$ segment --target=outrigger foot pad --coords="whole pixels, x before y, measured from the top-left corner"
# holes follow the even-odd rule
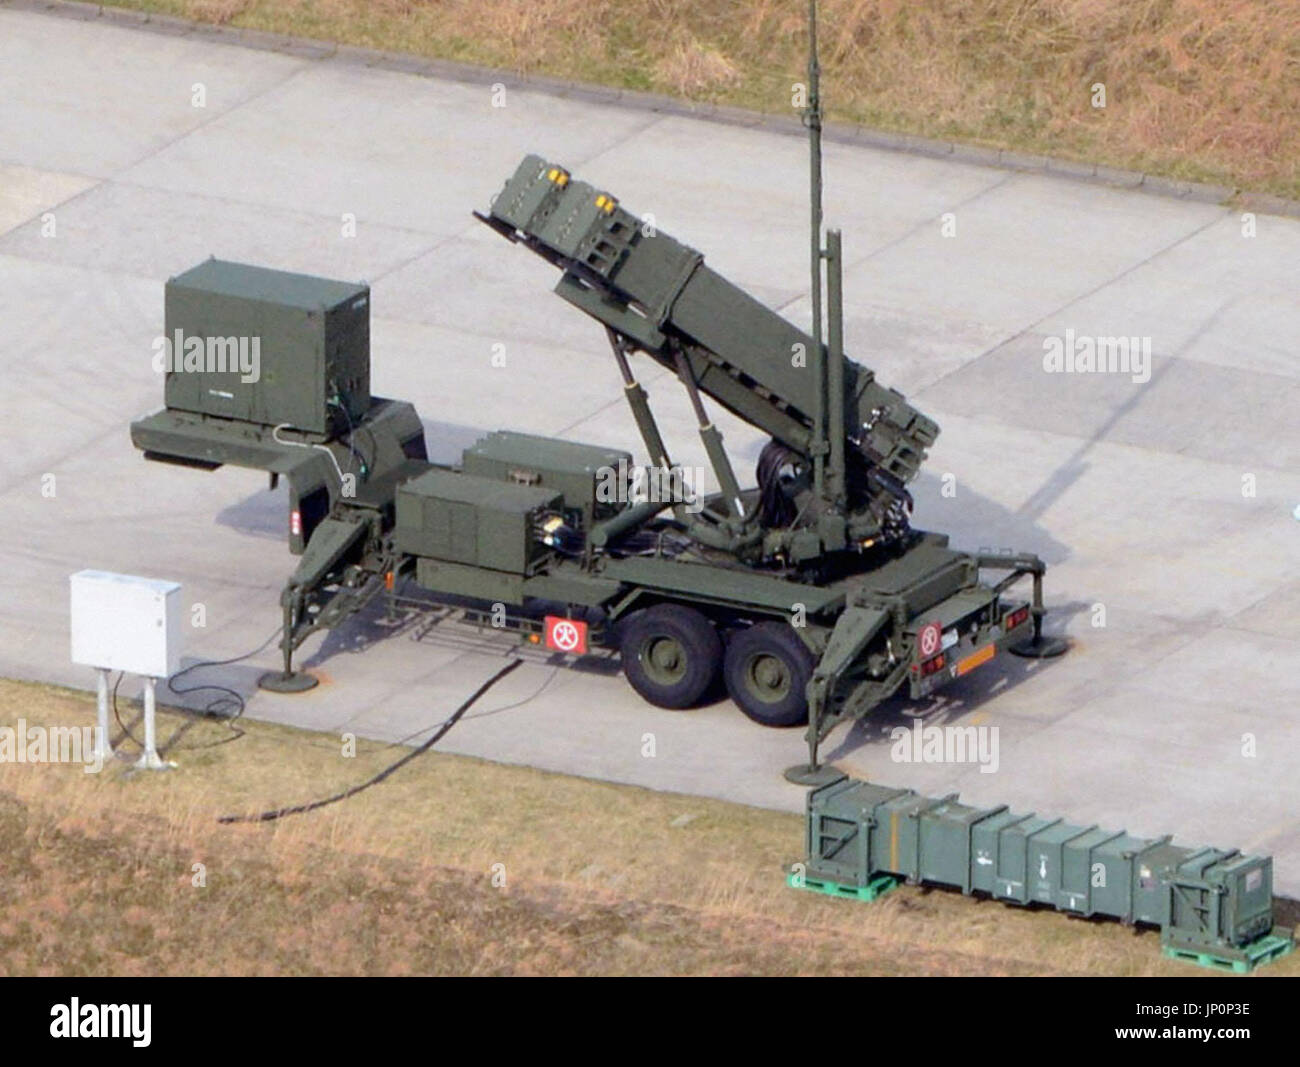
[[[800,764],[786,768],[784,772],[785,779],[795,784],[805,786],[822,786],[844,777],[844,773],[829,765],[822,765],[814,767],[809,764]]]
[[[1008,651],[1020,657],[1042,659],[1056,657],[1066,652],[1068,648],[1068,643],[1064,638],[1040,635],[1009,646]]]
[[[300,671],[294,672],[273,671],[263,674],[258,680],[258,687],[272,692],[288,694],[305,692],[319,685],[319,679],[308,673]]]

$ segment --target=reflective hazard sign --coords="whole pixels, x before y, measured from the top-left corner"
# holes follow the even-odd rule
[[[548,648],[565,653],[581,655],[587,653],[587,624],[583,621],[554,616],[545,616],[545,643]]]
[[[942,641],[942,628],[938,622],[929,622],[922,627],[918,634],[918,647],[921,659],[929,659],[940,652]]]

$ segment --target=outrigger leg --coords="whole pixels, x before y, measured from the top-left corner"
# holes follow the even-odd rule
[[[808,764],[795,764],[784,771],[784,777],[792,783],[805,786],[822,786],[842,776],[833,766],[818,764],[819,743],[839,721],[838,717],[827,718],[824,714],[826,687],[823,679],[814,678],[809,684],[809,721],[806,736],[809,752]]]
[[[846,608],[837,621],[823,654],[808,684],[809,721],[806,737],[809,749],[808,764],[794,765],[785,770],[784,777],[793,783],[807,786],[824,785],[842,775],[833,767],[821,765],[818,759],[818,745],[844,717],[843,711],[827,711],[841,677],[888,621],[889,613],[876,606],[852,606]]]
[[[292,654],[296,646],[295,633],[297,620],[302,609],[303,596],[301,587],[291,583],[282,593],[284,612],[283,626],[280,645],[283,653],[283,670],[279,672],[267,672],[258,679],[258,687],[272,692],[283,693],[298,693],[317,687],[319,680],[308,672],[294,672],[292,665]]]
[[[315,596],[330,575],[366,533],[365,521],[326,518],[313,531],[298,567],[281,595],[284,616],[280,647],[283,653],[283,671],[265,673],[258,681],[259,688],[278,693],[300,693],[314,688],[320,680],[305,672],[295,672],[292,667],[292,651],[314,631],[324,625],[331,625],[362,604],[359,598],[349,598],[347,604],[327,612],[317,600],[315,615],[308,612],[308,596]]]
[[[1047,567],[1037,556],[1031,556],[1032,563],[1025,568],[1033,575],[1033,597],[1031,611],[1033,622],[1033,636],[1008,647],[1008,651],[1017,656],[1042,659],[1061,655],[1068,650],[1068,642],[1063,638],[1055,636],[1044,636],[1042,632],[1042,624],[1045,613],[1043,602],[1043,577]]]

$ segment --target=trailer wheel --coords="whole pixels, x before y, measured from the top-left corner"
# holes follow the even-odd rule
[[[729,642],[724,663],[724,679],[731,698],[749,718],[763,725],[774,727],[785,727],[806,724],[808,717],[806,687],[814,668],[814,657],[788,624],[769,621],[758,623],[735,634]]]
[[[721,641],[712,623],[698,611],[680,605],[660,604],[635,613],[624,624],[620,641],[620,651],[624,673],[631,686],[648,702],[658,707],[680,709],[696,705],[715,682],[722,657]]]

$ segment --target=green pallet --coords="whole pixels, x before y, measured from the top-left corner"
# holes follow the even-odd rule
[[[901,879],[891,875],[878,875],[865,886],[858,886],[829,881],[806,876],[800,881],[796,881],[796,875],[792,872],[787,875],[786,882],[788,887],[816,892],[833,897],[856,899],[867,902],[873,901],[901,884]]]
[[[1240,974],[1248,973],[1258,967],[1277,960],[1289,954],[1294,947],[1294,938],[1272,934],[1266,934],[1242,948],[1244,958],[1220,956],[1208,949],[1162,945],[1162,952],[1166,957],[1192,963],[1206,968]]]

